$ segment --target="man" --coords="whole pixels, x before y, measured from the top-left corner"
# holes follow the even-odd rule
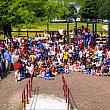
[[[6,69],[7,71],[10,67],[11,61],[11,56],[8,50],[6,50],[6,52],[4,53],[5,63]]]
[[[61,38],[63,35],[63,30],[61,26],[60,27],[58,31],[58,32]]]

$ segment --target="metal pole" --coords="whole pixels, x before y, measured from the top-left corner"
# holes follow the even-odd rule
[[[77,36],[77,20],[75,18],[75,33]]]
[[[69,17],[67,20],[67,32],[68,42],[69,44]]]
[[[88,20],[86,20],[87,30],[89,29]]]
[[[27,31],[27,38],[28,36],[28,29]]]
[[[108,38],[108,48],[110,51],[110,19],[108,25],[109,25],[108,32],[109,33]]]
[[[92,46],[94,46],[93,37],[94,39],[95,29],[95,23],[93,19],[92,26],[93,33],[92,40]]]
[[[49,33],[49,23],[47,23],[47,30]]]
[[[11,31],[11,23],[10,21],[9,27],[10,29],[9,30],[10,42],[10,51],[11,49],[11,44],[12,40]]]
[[[97,20],[95,20],[95,33],[97,33]]]

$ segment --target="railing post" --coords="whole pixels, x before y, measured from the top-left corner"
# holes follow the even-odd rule
[[[66,84],[64,79],[64,96],[66,96],[65,85],[66,87],[65,83]]]
[[[33,80],[31,76],[31,92],[32,90],[32,80]]]
[[[29,93],[28,88],[28,83],[26,87],[27,91],[27,95],[26,93],[27,99],[27,104],[29,104],[28,95],[28,91]]]
[[[67,88],[67,83],[65,86],[65,90],[66,102],[67,103],[68,94],[67,91],[68,93]]]
[[[69,110],[69,87],[68,90],[67,95],[68,101],[67,106],[67,110]]]
[[[23,90],[22,97],[22,103],[24,103],[24,92]]]
[[[31,81],[29,79],[29,96],[31,99],[31,88],[30,90],[31,84],[30,86]]]
[[[25,93],[25,88],[24,90],[24,110],[25,110],[26,105],[25,100],[26,102]]]

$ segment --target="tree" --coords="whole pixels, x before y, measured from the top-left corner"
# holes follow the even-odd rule
[[[100,3],[99,9],[98,12],[99,18],[104,19],[110,19],[110,1],[108,0],[101,0]]]
[[[69,4],[68,7],[69,12],[70,10],[70,16],[75,15],[77,12],[77,10],[73,4]]]
[[[81,16],[82,17],[88,19],[92,19],[90,20],[98,18],[98,11],[99,5],[98,0],[85,0],[84,4],[81,6],[79,13]]]
[[[14,26],[18,26],[18,24],[26,24],[27,29],[29,26],[29,24],[39,22],[37,23],[48,22],[52,20],[57,17],[61,18],[65,13],[69,13],[68,9],[64,6],[64,5],[66,1],[66,0],[65,1],[61,0],[1,0],[0,3],[0,23],[4,28],[5,34],[9,36],[11,35],[11,27]]]

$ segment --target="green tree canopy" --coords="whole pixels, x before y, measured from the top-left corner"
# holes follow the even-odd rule
[[[108,0],[101,0],[100,3],[98,12],[99,18],[104,19],[110,19],[110,1]]]
[[[98,18],[98,12],[99,4],[98,0],[85,0],[84,4],[81,6],[79,13],[83,18],[90,19],[94,19]]]
[[[65,7],[65,3],[67,3],[67,0],[1,0],[0,3],[0,23],[4,28],[5,26],[5,30],[9,29],[10,30],[11,30],[11,26],[17,26],[19,24],[26,24],[27,28],[29,25],[29,24],[34,23],[44,23],[49,22],[54,19],[56,18],[60,18],[65,15],[69,13],[68,9]]]

